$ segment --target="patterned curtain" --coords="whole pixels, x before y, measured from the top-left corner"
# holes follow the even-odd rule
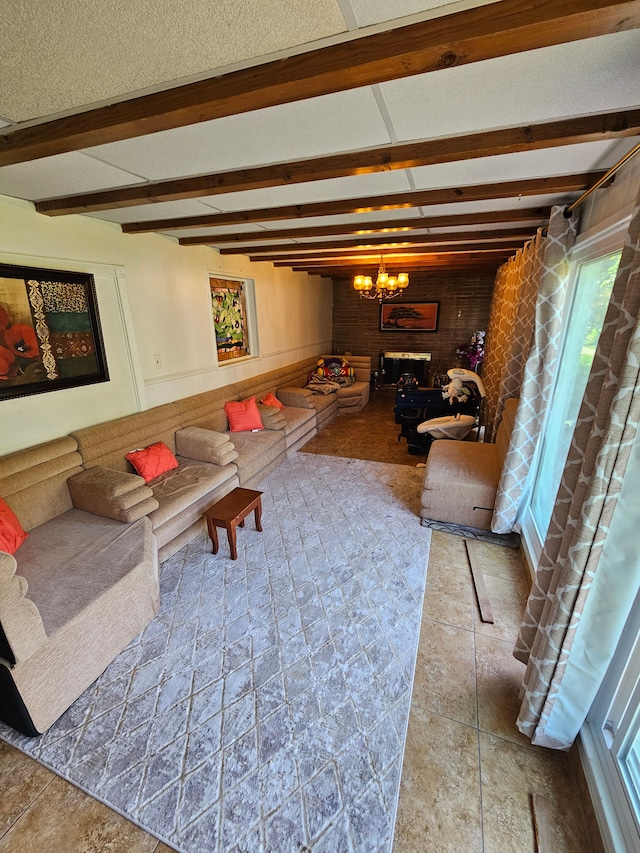
[[[517,725],[535,744],[566,749],[572,741],[551,736],[546,726],[561,691],[563,677],[601,554],[636,434],[640,415],[640,204],[634,212],[566,463],[552,518],[514,653],[527,667],[524,682],[525,693]],[[587,707],[575,713],[574,738],[588,711]],[[583,701],[590,706],[591,698],[587,695]]]
[[[494,533],[507,533],[521,529],[518,511],[547,409],[557,365],[564,307],[569,278],[570,254],[575,243],[577,228],[575,218],[565,219],[562,208],[556,207],[552,211],[545,238],[536,237],[536,261],[534,267],[533,295],[528,299],[527,319],[530,324],[528,329],[523,329],[522,353],[526,360],[521,368],[521,381],[518,388],[512,381],[499,401],[500,413],[505,399],[514,395],[520,398],[510,442],[498,487],[491,528]]]
[[[537,274],[539,268],[540,246],[544,239],[541,229],[534,238],[499,268],[495,282],[487,331],[486,357],[483,366],[483,381],[486,391],[485,440],[489,441],[501,417],[504,401],[519,394],[522,371],[527,355],[534,317]]]

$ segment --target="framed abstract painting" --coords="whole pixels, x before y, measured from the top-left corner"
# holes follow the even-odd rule
[[[0,264],[0,400],[108,381],[109,377],[100,324],[93,275],[82,273]]]

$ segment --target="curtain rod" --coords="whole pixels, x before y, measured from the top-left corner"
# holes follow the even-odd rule
[[[573,211],[581,204],[585,201],[590,194],[601,186],[607,181],[627,162],[640,150],[640,143],[638,143],[600,178],[594,185],[589,188],[577,199],[571,204],[567,206],[563,212],[565,218],[571,218]]]

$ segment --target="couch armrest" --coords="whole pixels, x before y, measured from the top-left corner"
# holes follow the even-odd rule
[[[16,574],[17,563],[15,558],[8,553],[0,551],[0,622],[13,659],[8,662],[13,664],[28,658],[46,643],[47,639],[40,614],[35,604],[25,597],[28,587],[26,579]]]
[[[264,428],[272,430],[281,430],[286,428],[286,420],[280,409],[275,406],[271,406],[263,404],[258,404],[258,409]]]
[[[101,516],[128,523],[138,520],[157,508],[160,504],[153,496],[153,492],[145,483],[143,478],[137,475],[119,471],[102,466],[95,466],[69,478],[68,483],[73,504],[77,508]]]
[[[197,427],[186,427],[177,431],[175,435],[177,455],[198,461],[210,463],[223,466],[238,458],[238,454],[228,434]]]
[[[305,388],[299,387],[285,387],[277,390],[276,395],[281,402],[286,406],[301,408],[314,408],[313,404],[311,401],[314,396],[312,392]]]

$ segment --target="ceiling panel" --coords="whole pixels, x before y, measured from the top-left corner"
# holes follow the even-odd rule
[[[318,226],[327,229],[329,234],[332,226],[347,225],[353,222],[371,222],[374,227],[377,222],[388,220],[391,216],[395,219],[405,219],[409,220],[420,217],[420,212],[417,208],[398,209],[391,212],[382,210],[371,211],[355,214],[334,215],[291,220],[287,219],[238,225],[179,229],[163,232],[178,237],[194,237],[204,235],[218,234],[222,235],[241,234],[247,231],[264,229],[264,239],[281,239],[278,234],[279,230]]]
[[[379,84],[398,140],[407,140],[445,136],[521,124],[537,123],[561,117],[606,111],[640,103],[640,31],[630,31],[517,54]]]
[[[488,157],[411,169],[411,175],[417,189],[427,189],[526,179],[568,174],[577,174],[610,167],[638,142],[636,138],[626,138],[619,140],[598,142]]]
[[[256,208],[262,208],[293,204],[299,204],[345,198],[356,198],[364,196],[407,191],[412,190],[405,171],[397,170],[299,184],[217,195],[215,199],[216,207],[224,211],[232,211]]]
[[[323,155],[342,150],[351,150],[389,144],[391,140],[370,86],[193,125],[112,144],[87,149],[88,153],[104,161],[154,180],[221,171]]]
[[[58,195],[114,188],[138,182],[138,176],[85,156],[79,152],[71,152],[31,162],[7,166],[0,168],[0,193],[30,200],[35,200]]]
[[[450,204],[424,206],[420,208],[424,216],[444,216],[478,212],[515,210],[519,208],[540,207],[546,207],[556,204],[569,204],[577,197],[577,193],[531,196],[520,198],[499,199],[495,200],[463,202]]]
[[[15,81],[0,90],[0,114],[18,122],[114,97],[258,57],[340,33],[348,29],[337,0],[314,0],[310,3],[293,0],[244,0],[232,3],[197,0],[137,0],[133,2],[70,2],[66,0],[38,0],[37,4],[23,0],[3,0],[0,33],[0,79]]]
[[[91,213],[92,217],[114,222],[123,223],[147,220],[159,218],[163,218],[205,215],[214,212],[211,207],[203,205],[199,199],[189,199],[170,202],[164,202],[136,207],[117,209]]]
[[[474,6],[485,5],[493,0],[478,0],[474,2],[459,3],[454,0],[393,0],[393,4],[386,0],[345,0],[344,5],[350,7],[357,22],[358,26],[362,27],[382,22],[388,20],[391,13],[396,18],[414,15],[427,11],[446,9],[449,13],[462,8],[468,8]]]
[[[160,233],[164,233],[178,238],[183,237],[193,237],[203,235],[208,235],[215,233],[216,235],[225,236],[241,235],[246,232],[254,232],[262,229],[262,226],[256,223],[241,224],[226,226],[219,226],[215,228],[181,229],[160,231]]]

